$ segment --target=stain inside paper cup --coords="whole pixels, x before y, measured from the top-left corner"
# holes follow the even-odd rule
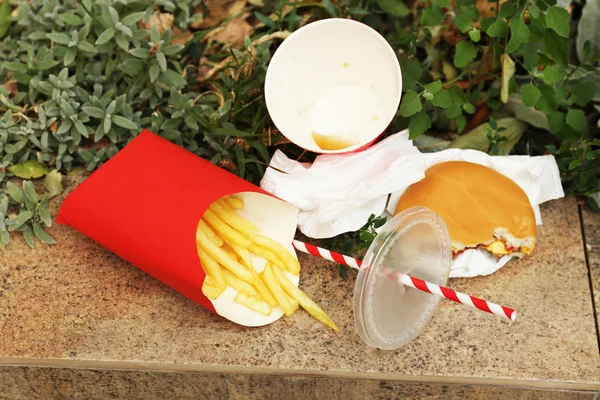
[[[342,84],[334,87],[326,91],[316,102],[311,112],[311,130],[313,138],[318,146],[324,150],[338,150],[350,147],[365,142],[371,136],[373,131],[385,131],[385,122],[377,116],[387,114],[382,102],[372,89],[355,84]]]
[[[233,244],[231,238],[223,237],[223,229],[231,228],[243,237],[244,227],[231,222],[227,223],[221,212],[232,213],[248,222],[249,230],[253,226],[259,230],[257,234],[273,240],[279,243],[297,259],[292,243],[296,230],[298,210],[292,205],[267,195],[253,192],[244,192],[222,198],[214,202],[204,214],[198,225],[196,237],[200,259],[207,276],[202,292],[210,298],[217,314],[239,324],[247,326],[260,326],[269,324],[281,318],[283,311],[279,306],[272,307],[268,315],[252,309],[236,300],[239,292],[226,282],[220,289],[214,274],[209,271],[216,266],[224,274],[230,274],[231,270],[225,267],[214,256],[215,251],[235,262],[234,267],[243,268],[248,277],[256,276],[262,272],[266,264],[266,260],[249,251],[250,260],[242,254],[246,253],[239,245]],[[299,277],[285,271],[285,275],[296,287],[299,283]],[[217,251],[213,248],[213,255],[205,247],[213,245],[222,251]],[[259,309],[266,305],[255,302],[254,306]],[[257,274],[250,272],[248,263]],[[225,223],[225,227],[217,228],[217,226]],[[213,244],[204,244],[207,240]]]

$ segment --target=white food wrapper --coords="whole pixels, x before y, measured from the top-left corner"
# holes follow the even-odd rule
[[[409,131],[405,130],[389,137],[368,149],[358,153],[318,156],[313,164],[301,163],[289,159],[280,151],[276,152],[261,182],[261,187],[300,209],[298,225],[301,232],[311,238],[327,238],[358,229],[365,225],[371,214],[380,215],[386,211],[393,215],[399,198],[408,187],[423,178],[426,170],[436,164],[448,161],[466,161],[487,166],[514,180],[526,193],[533,207],[538,225],[542,224],[539,206],[543,202],[564,197],[557,164],[553,156],[490,156],[480,151],[470,150],[450,149],[434,153],[421,153],[408,138]],[[450,277],[471,277],[491,274],[506,264],[512,258],[508,255],[499,259],[482,250],[467,250],[453,261]]]

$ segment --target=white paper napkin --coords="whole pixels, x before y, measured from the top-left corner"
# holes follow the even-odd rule
[[[280,151],[276,152],[261,182],[261,187],[300,209],[298,225],[301,232],[311,238],[329,238],[345,232],[355,231],[364,226],[371,214],[379,215],[383,213],[389,195],[387,211],[393,215],[400,195],[412,184],[422,179],[426,169],[438,163],[448,161],[466,161],[485,165],[502,173],[515,181],[526,193],[534,209],[537,225],[542,223],[539,208],[541,203],[564,196],[557,165],[553,156],[532,157],[528,156],[514,156],[492,157],[480,151],[451,149],[435,153],[420,153],[408,138],[406,130],[389,137],[383,141],[362,152],[350,154],[318,156],[313,164],[301,163],[289,159]],[[469,250],[454,259],[450,277],[469,277],[491,274],[507,263],[512,257],[506,256],[499,260],[483,250]]]

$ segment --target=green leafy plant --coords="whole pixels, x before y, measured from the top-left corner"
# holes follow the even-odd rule
[[[587,197],[592,207],[600,208],[600,141],[599,134],[600,98],[598,94],[600,42],[593,28],[600,17],[600,8],[593,2],[567,4],[556,0],[415,0],[229,1],[171,0],[128,2],[108,0],[85,0],[73,3],[56,0],[21,2],[0,0],[0,212],[2,245],[8,243],[8,232],[20,231],[31,246],[33,237],[52,242],[40,232],[48,226],[45,211],[48,198],[57,194],[61,175],[80,168],[92,173],[146,127],[182,147],[257,184],[277,147],[303,162],[314,158],[285,140],[269,120],[262,90],[268,63],[277,45],[296,29],[313,20],[332,17],[357,19],[379,31],[393,47],[400,61],[403,77],[403,99],[388,134],[409,127],[411,136],[423,151],[437,151],[447,148],[473,148],[493,154],[555,154],[567,193]],[[348,254],[363,251],[375,235],[374,225],[384,223],[373,217],[364,229],[330,240],[330,246]],[[29,183],[20,184],[17,178],[51,180],[53,189],[34,193]]]

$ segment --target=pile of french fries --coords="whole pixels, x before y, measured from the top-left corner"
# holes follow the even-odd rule
[[[216,201],[206,210],[198,225],[196,236],[198,255],[207,275],[203,285],[203,293],[211,299],[215,300],[224,292],[227,285],[237,291],[235,302],[267,316],[271,314],[273,308],[279,306],[288,318],[301,306],[321,323],[338,332],[338,327],[320,307],[288,279],[284,273],[286,271],[296,276],[300,274],[300,263],[286,248],[276,241],[261,235],[258,227],[238,215],[235,210],[244,208],[242,200],[233,196],[227,196]],[[252,254],[265,258],[266,264],[262,272],[258,273],[252,262]]]

